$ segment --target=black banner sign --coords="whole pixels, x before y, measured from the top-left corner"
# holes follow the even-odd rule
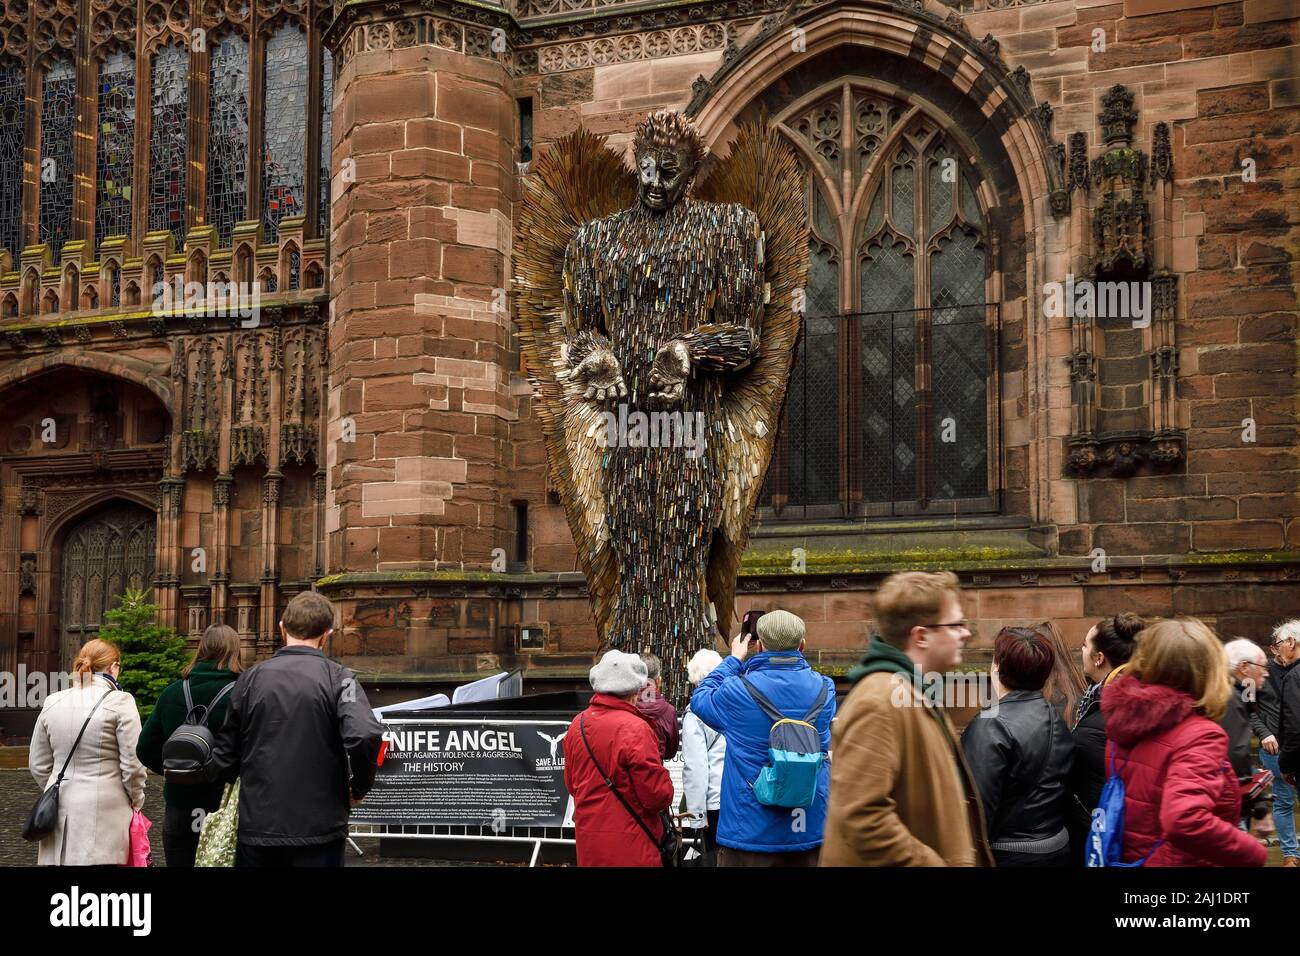
[[[517,827],[562,826],[570,797],[565,786],[562,742],[568,721],[396,720],[385,721],[386,756],[377,773],[373,788],[351,815],[352,823],[485,826],[500,834]]]

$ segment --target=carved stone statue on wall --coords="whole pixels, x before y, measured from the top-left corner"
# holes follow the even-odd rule
[[[553,483],[560,491],[593,597],[602,644],[630,651],[652,650],[664,661],[668,688],[679,701],[685,693],[684,666],[689,656],[731,629],[736,574],[771,451],[801,317],[794,308],[808,272],[803,176],[792,153],[765,124],[743,128],[729,156],[690,194],[708,152],[697,130],[677,113],[664,111],[648,118],[635,132],[633,173],[595,137],[580,130],[556,145],[530,181],[518,291],[521,343],[539,402]]]

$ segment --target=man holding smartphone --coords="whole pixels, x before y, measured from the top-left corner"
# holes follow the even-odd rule
[[[726,737],[718,837],[720,866],[816,866],[821,843],[829,788],[829,765],[821,763],[815,794],[809,806],[791,808],[761,804],[752,786],[769,760],[770,737],[774,721],[751,692],[751,688],[788,720],[813,724],[824,752],[830,747],[830,726],[836,706],[833,680],[814,671],[803,656],[805,623],[790,611],[778,610],[748,617],[732,644],[731,655],[704,677],[691,697],[690,708],[702,721]]]

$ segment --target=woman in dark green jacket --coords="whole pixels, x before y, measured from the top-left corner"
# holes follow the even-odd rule
[[[162,835],[167,867],[193,867],[201,825],[205,815],[219,807],[223,784],[175,784],[164,783],[165,810]],[[243,668],[240,658],[239,633],[225,624],[216,624],[206,628],[193,659],[183,672],[190,685],[191,698],[195,707],[208,706],[222,688],[234,682]],[[163,690],[151,715],[141,731],[136,753],[143,764],[156,773],[163,773],[162,748],[169,736],[184,723],[187,715],[183,681],[175,681]],[[211,711],[206,724],[215,736],[224,723],[230,694],[226,693]]]

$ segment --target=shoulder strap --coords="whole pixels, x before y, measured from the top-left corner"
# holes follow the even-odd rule
[[[235,682],[231,681],[222,687],[216,694],[204,709],[204,715],[201,722],[206,726],[207,722],[219,701],[233,691]]]
[[[749,681],[747,677],[742,674],[740,678],[747,691],[768,717],[775,722],[786,719],[784,715]]]
[[[194,705],[191,692],[189,678],[187,677],[182,680],[182,685],[186,706],[186,721],[188,722],[190,716],[194,710]]]
[[[97,700],[86,717],[60,771],[55,786],[60,785],[72,758],[83,736],[92,717],[106,698],[114,691],[112,687]]]
[[[650,840],[657,850],[659,846],[659,841],[640,816],[625,799],[601,767],[590,745],[585,732],[585,715],[579,715],[580,733],[581,737],[595,768],[607,787]]]
[[[756,701],[767,716],[775,722],[788,719],[742,674],[740,678],[752,698]],[[825,682],[822,681],[820,691],[813,706],[802,719],[805,722],[811,722],[820,712],[826,703],[828,692]]]
[[[813,723],[826,703],[828,692],[827,687],[823,679],[820,692],[815,702],[812,707],[803,718],[804,722]]]

